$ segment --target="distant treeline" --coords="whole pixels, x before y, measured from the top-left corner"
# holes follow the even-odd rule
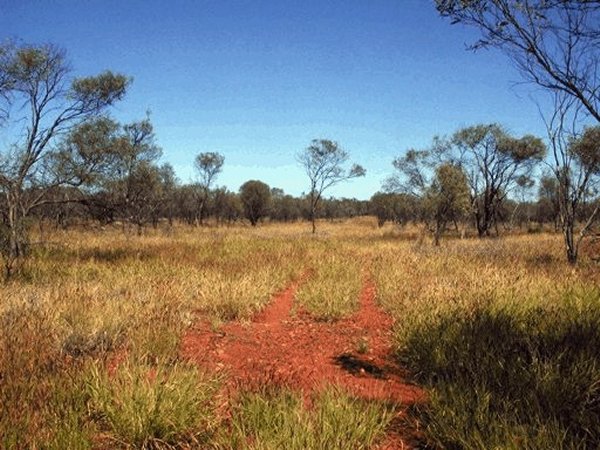
[[[128,195],[118,190],[102,190],[86,194],[77,188],[56,188],[50,195],[52,201],[36,209],[31,217],[57,228],[63,228],[95,222],[104,225],[117,223],[129,225],[140,232],[147,226],[157,227],[160,223],[169,225],[178,222],[194,226],[202,224],[225,225],[249,221],[241,192],[233,192],[224,187],[212,189],[200,207],[205,192],[200,184],[179,184],[168,176],[157,180],[152,189],[138,189]],[[322,200],[316,214],[318,219],[334,220],[369,215],[376,216],[379,227],[389,222],[401,226],[409,223],[427,225],[429,218],[426,201],[418,197],[403,193],[378,192],[368,200],[360,200],[353,198],[327,198]],[[519,201],[507,197],[500,203],[493,219],[493,234],[500,234],[505,230],[535,231],[544,227],[548,230],[560,231],[560,214],[556,186],[553,177],[542,177],[537,192],[532,192],[531,199]],[[311,219],[310,199],[306,196],[297,197],[287,194],[280,188],[269,188],[261,206],[263,210],[258,220],[282,222],[307,221]],[[476,224],[467,213],[456,218],[453,228],[469,229],[476,233]],[[579,209],[578,221],[584,221],[599,204],[599,199],[588,202]],[[163,167],[163,173],[170,173]]]

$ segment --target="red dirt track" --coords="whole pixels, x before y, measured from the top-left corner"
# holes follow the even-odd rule
[[[351,394],[364,399],[376,399],[389,401],[403,408],[424,399],[423,391],[416,386],[409,384],[404,380],[402,371],[391,358],[391,329],[394,321],[375,304],[375,287],[369,276],[365,276],[361,294],[359,310],[351,316],[332,323],[314,320],[309,314],[301,311],[293,313],[292,308],[295,294],[300,284],[307,281],[310,276],[304,275],[273,298],[270,304],[249,323],[229,322],[215,332],[206,321],[197,323],[184,338],[182,345],[182,355],[207,370],[227,373],[229,395],[233,395],[238,388],[254,389],[266,385],[282,385],[309,394],[327,385],[334,384],[342,387]],[[382,448],[408,448],[406,444],[397,433],[392,433]]]

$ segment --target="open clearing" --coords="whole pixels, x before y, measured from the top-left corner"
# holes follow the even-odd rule
[[[43,237],[47,245],[36,247],[22,276],[0,287],[0,445],[4,448],[250,448],[254,449],[349,448],[597,448],[600,441],[600,314],[598,265],[586,259],[576,269],[563,262],[560,236],[550,234],[512,235],[499,239],[448,239],[436,248],[416,229],[378,228],[372,218],[321,224],[317,236],[312,236],[306,224],[264,225],[260,227],[186,228],[150,231],[142,237],[127,235],[116,229],[52,232]]]
[[[300,391],[307,396],[330,385],[340,386],[352,395],[362,399],[386,401],[398,407],[404,408],[424,398],[422,390],[406,382],[401,369],[394,360],[391,341],[392,318],[374,304],[375,293],[374,286],[370,279],[366,277],[361,294],[359,309],[356,313],[335,322],[318,321],[301,309],[292,313],[294,297],[299,284],[310,282],[310,275],[304,275],[300,280],[295,282],[273,298],[272,302],[249,323],[245,324],[234,322],[213,331],[209,324],[203,323],[193,328],[183,339],[183,355],[203,367],[209,367],[226,373],[232,388],[226,394],[226,398],[234,397],[237,389],[282,387]],[[407,445],[398,434],[394,443],[401,447]]]

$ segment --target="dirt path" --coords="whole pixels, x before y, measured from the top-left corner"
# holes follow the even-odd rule
[[[392,319],[375,304],[375,287],[369,275],[365,273],[359,309],[355,314],[333,323],[315,321],[309,314],[301,311],[293,313],[292,308],[295,294],[301,283],[308,281],[306,275],[275,296],[270,304],[248,324],[233,322],[223,325],[217,332],[212,331],[208,323],[199,323],[183,338],[182,351],[183,356],[210,370],[223,371],[228,374],[230,394],[240,387],[251,388],[266,385],[283,385],[309,393],[330,383],[341,386],[354,395],[367,399],[384,399],[404,407],[423,399],[423,392],[417,387],[408,383],[404,380],[402,371],[390,357]],[[407,448],[397,433],[391,435],[383,448]]]

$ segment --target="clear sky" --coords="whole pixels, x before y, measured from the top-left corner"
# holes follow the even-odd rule
[[[500,122],[516,135],[531,133],[542,135],[544,129],[536,106],[529,96],[536,91],[530,86],[519,84],[520,76],[502,55],[493,51],[471,53],[464,45],[476,39],[476,31],[453,25],[438,16],[432,0],[260,0],[170,1],[147,0],[0,0],[0,38],[16,38],[28,43],[55,43],[66,50],[76,75],[90,75],[109,69],[131,76],[134,80],[126,99],[111,111],[114,118],[124,122],[141,119],[149,108],[159,144],[163,149],[163,161],[172,163],[182,183],[193,180],[192,160],[199,152],[216,151],[226,156],[224,168],[216,183],[236,191],[245,180],[258,179],[298,196],[307,189],[307,179],[294,157],[316,138],[335,139],[367,172],[367,177],[334,187],[328,194],[365,199],[381,188],[381,181],[392,172],[391,161],[409,148],[427,146],[435,134],[450,134],[460,127],[489,122]]]

